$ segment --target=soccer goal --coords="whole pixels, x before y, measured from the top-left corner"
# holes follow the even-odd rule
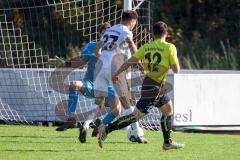
[[[96,41],[98,38],[98,26],[104,22],[110,22],[112,25],[121,22],[121,15],[124,10],[136,10],[139,14],[138,26],[134,30],[134,39],[138,47],[147,42],[151,39],[152,9],[151,11],[152,2],[149,0],[124,0],[124,2],[120,0],[8,0],[4,1],[0,1],[0,120],[5,123],[30,124],[30,122],[57,122],[66,120],[68,113],[67,104],[69,83],[73,80],[81,80],[86,72],[81,69],[62,67],[62,63],[69,60],[73,57],[79,56],[82,48],[88,41]],[[154,127],[155,128],[160,126],[159,115],[159,111],[155,110],[140,123],[148,128]],[[80,95],[77,112],[79,116],[79,121],[84,120],[84,113],[89,111],[87,106],[94,101],[91,99],[87,99]],[[137,101],[139,88],[137,85],[130,89],[135,94],[132,94]],[[134,76],[141,76],[141,74],[136,72]]]

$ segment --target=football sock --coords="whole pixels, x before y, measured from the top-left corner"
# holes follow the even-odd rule
[[[132,113],[133,113],[134,109],[134,107],[132,106],[128,108],[124,110],[123,109],[122,115],[128,115]]]
[[[92,119],[85,121],[83,125],[83,126],[87,131],[89,128],[90,124],[92,121]]]
[[[128,115],[132,113],[133,113],[134,109],[134,108],[132,105],[130,108],[126,109],[123,111],[123,115]],[[141,129],[138,121],[136,122],[131,124],[132,129],[134,130],[137,129],[135,130],[140,130]]]
[[[112,112],[109,112],[103,119],[102,121],[104,125],[107,125],[113,121],[116,117]]]
[[[68,104],[68,108],[70,113],[75,113],[76,111],[77,104],[78,100],[78,94],[77,90],[70,90]]]
[[[133,113],[134,109],[134,107],[132,106],[128,108],[123,110],[121,114],[123,116],[128,115],[132,113]],[[132,127],[135,129],[137,127],[133,124],[131,124],[131,128]],[[128,126],[124,129],[127,129],[128,130],[130,126]],[[132,125],[133,125],[134,126],[132,126]]]
[[[89,129],[89,126],[90,124],[93,120],[94,119],[98,116],[97,115],[98,110],[94,110],[98,108],[98,105],[97,104],[93,104],[89,106],[88,109],[90,111],[91,111],[93,112],[88,115],[87,116],[86,120],[83,125],[85,129]]]
[[[171,142],[171,135],[170,137],[172,126],[172,116],[168,116],[162,115],[161,120],[161,127],[163,135],[164,140],[164,144],[170,144]]]
[[[106,128],[106,132],[109,133],[115,130],[118,130],[124,128],[133,123],[136,122],[136,118],[134,114],[130,114],[130,115],[123,116],[118,119],[118,120],[114,122],[109,124]]]

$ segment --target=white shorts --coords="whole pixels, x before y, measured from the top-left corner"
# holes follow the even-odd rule
[[[101,62],[97,62],[96,64],[96,68],[94,74],[95,79],[94,84],[94,88],[95,88],[94,92],[94,96],[97,97],[107,97],[108,93],[108,85],[112,84],[112,69],[109,67],[102,66]],[[122,97],[129,94],[129,89],[126,77],[126,73],[125,72],[119,75],[119,79],[116,84],[113,84],[114,88],[116,92],[119,97]]]

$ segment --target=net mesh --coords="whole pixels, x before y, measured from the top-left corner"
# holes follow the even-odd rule
[[[13,121],[17,122],[28,123],[32,121],[64,121],[68,115],[67,103],[68,97],[68,88],[71,81],[83,79],[85,71],[73,68],[64,68],[58,67],[60,63],[54,57],[61,57],[61,59],[67,60],[79,55],[84,44],[89,41],[96,41],[98,37],[98,26],[104,22],[110,22],[112,25],[120,22],[123,9],[119,2],[114,0],[8,0],[4,1],[0,1],[0,75],[0,119],[9,123]],[[138,24],[134,31],[134,40],[138,47],[147,42],[152,38],[150,32],[152,21],[151,4],[150,0],[133,0],[133,9],[137,11],[140,15]],[[78,102],[77,113],[80,121],[86,120],[86,115],[89,111],[88,106],[93,103],[93,99],[87,99],[80,95]],[[153,109],[148,116],[141,121],[142,125],[148,128],[155,128],[160,125],[158,110]],[[139,97],[139,86],[130,89],[134,92],[133,96],[136,101]],[[141,76],[137,71],[134,75]]]

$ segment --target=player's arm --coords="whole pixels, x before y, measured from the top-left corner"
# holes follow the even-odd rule
[[[114,73],[112,78],[113,82],[117,81],[118,80],[117,76],[129,68],[131,65],[136,64],[138,63],[138,59],[136,57],[132,56],[130,59],[129,58],[127,62],[126,62]]]
[[[96,57],[99,57],[101,53],[102,48],[104,44],[104,42],[103,41],[99,41],[99,43],[98,41],[95,47],[95,53]]]
[[[129,37],[127,38],[127,42],[129,45],[130,51],[133,56],[137,51],[137,48],[132,38],[133,37]],[[144,68],[141,62],[139,61],[138,60],[137,64],[140,70],[143,71],[144,69]]]
[[[177,55],[177,51],[175,46],[173,45],[171,45],[170,48],[170,67],[174,73],[179,73],[180,71],[180,67]]]
[[[171,68],[174,73],[179,73],[180,71],[180,65],[178,64],[173,64],[175,65],[171,65]]]
[[[132,38],[133,37],[129,37],[127,38],[127,42],[129,45],[130,51],[133,56],[137,51],[137,48]]]
[[[121,73],[126,70],[131,66],[138,63],[139,61],[139,60],[143,59],[144,55],[144,46],[142,46],[132,57],[119,68],[119,70],[114,73],[112,78],[113,82],[117,81],[118,80],[117,76]]]

